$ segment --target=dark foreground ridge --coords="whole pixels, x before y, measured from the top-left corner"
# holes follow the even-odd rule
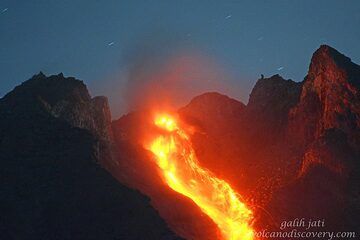
[[[104,240],[125,239],[177,239],[157,213],[149,204],[149,199],[141,194],[122,185],[99,165],[100,158],[110,154],[103,144],[112,139],[107,128],[110,119],[106,99],[102,97],[91,98],[84,84],[80,81],[73,78],[64,78],[62,74],[48,77],[40,73],[16,88],[0,100],[0,225],[1,239],[99,239]]]

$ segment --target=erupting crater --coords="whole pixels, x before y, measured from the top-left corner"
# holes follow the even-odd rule
[[[245,204],[241,199],[240,195],[225,181],[216,177],[212,172],[200,166],[191,143],[187,129],[182,127],[178,120],[169,114],[162,114],[155,117],[154,123],[161,131],[148,142],[143,145],[155,155],[155,161],[159,169],[159,173],[161,177],[168,186],[175,191],[191,199],[219,228],[224,240],[250,240],[254,239],[254,231],[251,226],[251,222],[253,219],[253,213]]]

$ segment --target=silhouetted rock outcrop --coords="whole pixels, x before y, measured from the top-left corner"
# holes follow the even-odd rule
[[[149,200],[141,194],[122,185],[99,165],[100,158],[109,155],[109,147],[104,147],[112,138],[109,129],[111,117],[106,98],[102,97],[91,98],[84,84],[80,81],[73,78],[65,78],[61,75],[47,77],[40,73],[16,88],[0,100],[0,223],[1,239],[10,239],[132,239],[178,239],[168,229],[165,223],[149,204]]]

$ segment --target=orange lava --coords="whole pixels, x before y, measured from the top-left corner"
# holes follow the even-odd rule
[[[224,240],[250,240],[254,239],[254,232],[250,225],[253,215],[251,210],[242,202],[238,193],[225,181],[216,177],[212,172],[200,166],[194,151],[189,137],[185,130],[180,127],[175,118],[166,114],[156,116],[154,124],[164,130],[149,143],[144,146],[153,153],[157,164],[160,169],[162,177],[168,186],[175,191],[190,198],[199,206],[201,210],[213,220],[220,230]]]

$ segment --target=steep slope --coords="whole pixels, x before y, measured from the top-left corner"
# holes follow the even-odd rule
[[[351,143],[355,146],[359,146],[360,110],[360,96],[359,92],[360,82],[360,66],[355,64],[348,58],[329,46],[323,45],[313,55],[308,74],[305,79],[301,94],[301,98],[299,104],[291,111],[290,118],[290,132],[296,139],[301,146],[305,147],[315,139],[324,134],[327,129],[336,128],[345,132],[350,138]]]
[[[139,193],[120,184],[108,173],[98,165],[100,158],[111,155],[107,149],[102,147],[111,137],[108,129],[110,118],[106,98],[91,98],[84,84],[80,81],[73,78],[65,78],[61,75],[47,77],[40,73],[16,88],[0,100],[0,193],[0,226],[2,238],[11,239],[154,239],[176,239],[154,209],[150,207],[148,199]]]
[[[301,156],[300,167],[296,177],[286,186],[275,193],[268,209],[279,219],[290,219],[296,216],[310,217],[314,219],[325,219],[327,223],[326,229],[334,230],[359,231],[359,227],[353,224],[359,221],[360,198],[359,194],[360,158],[359,124],[360,114],[360,91],[359,87],[360,77],[360,66],[352,63],[350,59],[329,46],[323,45],[312,56],[308,74],[304,81],[299,102],[289,113],[288,136],[289,143],[297,149]]]
[[[308,74],[304,82],[299,103],[290,111],[289,118],[288,135],[299,150],[304,152],[304,157],[302,165],[301,174],[305,173],[309,166],[313,164],[318,165],[322,165],[340,174],[350,174],[351,170],[356,170],[360,163],[355,160],[355,156],[359,155],[360,148],[360,66],[355,64],[348,58],[329,46],[323,45],[313,54],[310,65]],[[331,156],[324,156],[324,152],[336,151],[336,149],[346,149],[346,154],[331,154]]]

